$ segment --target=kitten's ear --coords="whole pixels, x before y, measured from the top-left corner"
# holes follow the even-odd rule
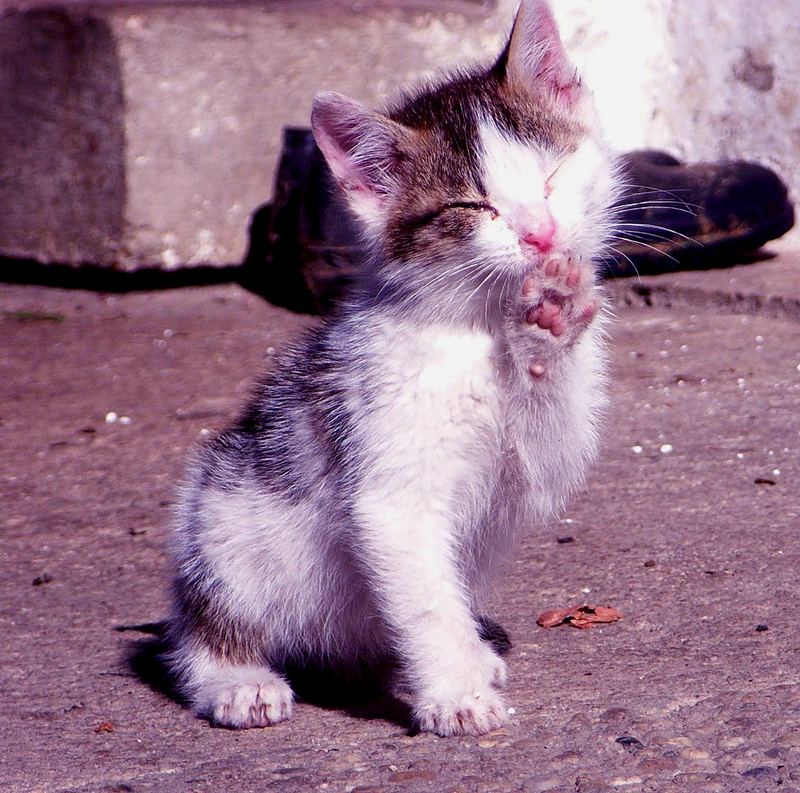
[[[376,220],[386,199],[396,188],[397,169],[402,157],[401,144],[411,131],[383,116],[369,110],[357,102],[337,93],[329,92],[318,95],[314,100],[311,117],[312,127],[316,141],[337,181],[354,210],[368,222]]]
[[[522,0],[514,24],[509,42],[501,58],[505,66],[506,80],[524,89],[533,90],[544,89],[561,101],[575,105],[584,93],[577,71],[571,63],[563,46],[556,21],[548,0]]]

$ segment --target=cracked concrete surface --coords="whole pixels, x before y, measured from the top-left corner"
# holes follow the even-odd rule
[[[241,733],[211,728],[138,677],[126,659],[150,640],[146,634],[117,628],[157,621],[166,614],[164,535],[184,460],[201,431],[226,423],[261,365],[309,320],[273,307],[235,285],[116,295],[16,286],[0,292],[0,518],[2,529],[0,788],[5,791],[359,791],[692,791],[800,791],[800,637],[794,619],[800,605],[798,528],[800,460],[800,337],[797,312],[799,256],[786,246],[775,260],[742,267],[618,282],[609,287],[618,308],[613,331],[613,397],[600,461],[583,491],[560,521],[530,533],[497,593],[491,612],[511,633],[509,705],[515,709],[509,727],[480,738],[451,739],[409,734],[406,722],[379,702],[299,705],[291,722]],[[620,623],[586,631],[538,628],[538,612],[581,602],[614,605],[626,615]]]

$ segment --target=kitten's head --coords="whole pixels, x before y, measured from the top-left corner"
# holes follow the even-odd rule
[[[507,47],[492,68],[461,75],[419,92],[380,115],[337,93],[318,95],[311,115],[315,138],[352,210],[361,219],[368,241],[382,253],[375,259],[384,280],[417,297],[452,296],[454,289],[473,293],[481,299],[557,252],[594,260],[610,227],[608,211],[619,189],[614,162],[598,130],[592,99],[566,56],[548,0],[522,0]]]

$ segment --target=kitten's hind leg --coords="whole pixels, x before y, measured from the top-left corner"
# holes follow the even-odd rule
[[[187,697],[195,714],[207,719],[216,726],[238,729],[269,726],[288,719],[292,713],[293,694],[289,685],[282,677],[267,665],[236,664],[218,658],[205,649],[181,653],[181,689]]]

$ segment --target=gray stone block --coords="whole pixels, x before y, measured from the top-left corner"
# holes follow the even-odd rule
[[[87,259],[108,264],[116,260],[124,236],[125,188],[125,153],[124,104],[121,70],[113,32],[108,22],[99,17],[73,18],[60,11],[36,11],[0,18],[0,143],[0,247],[6,256],[31,257],[46,261],[80,262]]]
[[[283,126],[307,124],[313,95],[323,89],[341,90],[371,104],[378,104],[401,86],[440,67],[493,55],[510,23],[511,13],[489,13],[487,4],[469,0],[444,4],[439,13],[382,4],[360,12],[346,3],[313,3],[207,6],[98,6],[91,9],[50,10],[32,9],[0,14],[0,255],[68,264],[88,263],[126,269],[239,264],[247,251],[249,220],[256,209],[271,197]]]

